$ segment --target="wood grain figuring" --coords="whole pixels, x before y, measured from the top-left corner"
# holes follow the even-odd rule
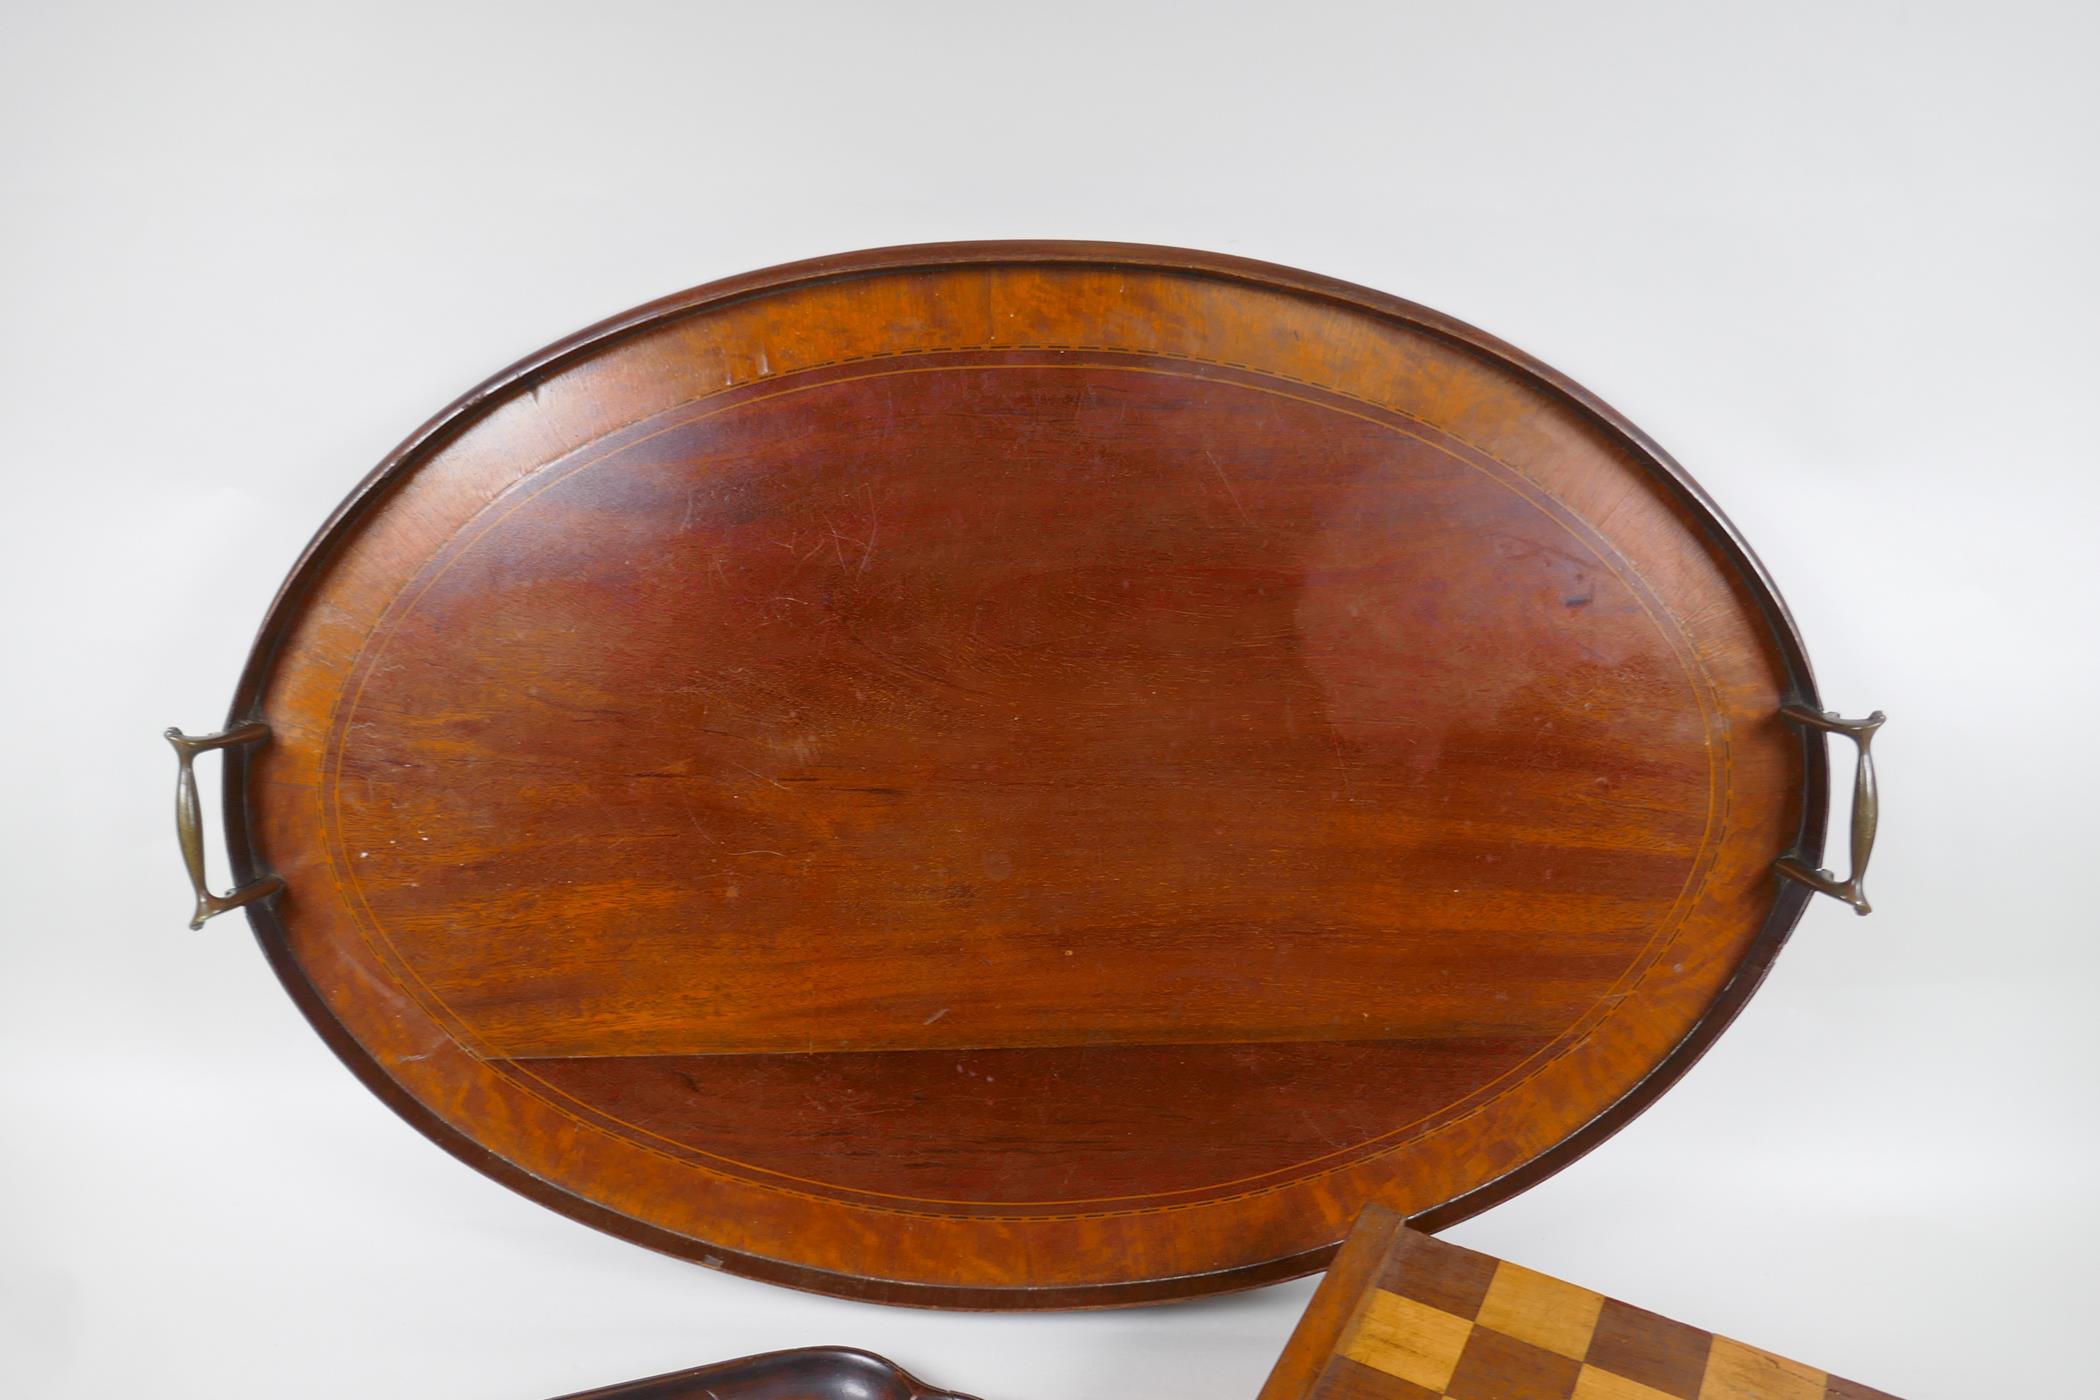
[[[1160,1182],[1184,1181],[1254,1183],[1288,1172],[1379,1135],[1393,1124],[1429,1117],[1479,1092],[1494,1067],[1519,1064],[1540,1045],[1533,1041],[1387,1041],[675,1056],[590,1056],[514,1061],[515,1070],[602,1114],[607,1127],[659,1145],[681,1148],[718,1169],[766,1173],[877,1198],[941,1200],[959,1177],[978,1183],[972,1199],[993,1205],[1056,1204],[1080,1181],[1098,1198],[1161,1199]],[[1016,1150],[1016,1132],[1026,1132],[1027,1150]]]
[[[1502,480],[1391,426],[1173,371],[1081,368],[1061,359],[984,370],[905,365],[693,413],[690,427],[644,428],[632,446],[560,468],[431,565],[367,646],[334,722],[335,855],[391,947],[479,1044],[504,1057],[1058,1045],[1082,1025],[1093,1044],[1551,1033],[1576,1020],[1647,952],[1705,850],[1714,751],[1682,640],[1580,534]],[[1540,912],[1552,900],[1557,937],[1502,975],[1490,1006],[1465,978]],[[478,776],[472,807],[427,774],[463,764]],[[1649,742],[1600,773],[1614,727],[1631,725]],[[1396,884],[1424,938],[1390,937]],[[1409,998],[1366,1000],[1362,981],[1421,988]],[[887,434],[911,444],[886,467],[866,455]],[[1529,734],[1521,754],[1486,741],[1505,725]],[[583,945],[587,976],[549,979]]]
[[[996,245],[864,255],[690,292],[549,352],[457,406],[382,467],[301,563],[266,627],[237,706],[273,730],[228,787],[236,865],[283,874],[290,892],[254,917],[289,989],[374,1090],[474,1164],[606,1229],[751,1274],[861,1297],[981,1307],[1133,1302],[1254,1283],[1318,1266],[1365,1200],[1450,1219],[1547,1172],[1658,1093],[1748,996],[1801,907],[1771,862],[1820,849],[1823,754],[1776,714],[1814,691],[1784,609],[1715,513],[1645,441],[1552,373],[1432,312],[1282,270],[1157,250]]]
[[[1326,1278],[1261,1394],[1261,1400],[1703,1400],[1894,1400],[1886,1393],[1636,1308],[1586,1289],[1402,1228],[1397,1214],[1368,1206],[1341,1255],[1349,1267]]]

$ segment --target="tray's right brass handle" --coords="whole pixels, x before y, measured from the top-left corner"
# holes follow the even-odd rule
[[[179,767],[176,800],[176,821],[179,845],[197,899],[190,929],[200,929],[209,918],[275,894],[286,886],[279,875],[265,875],[222,896],[210,892],[205,867],[202,812],[193,770],[195,755],[214,749],[258,744],[267,740],[270,729],[261,722],[250,722],[216,734],[189,736],[172,727],[164,734],[176,751]]]
[[[1862,886],[1878,829],[1878,781],[1870,747],[1873,736],[1885,722],[1885,714],[1877,710],[1864,719],[1846,719],[1799,704],[1789,704],[1781,709],[1782,716],[1809,727],[1850,737],[1858,748],[1850,837],[1851,874],[1841,881],[1829,869],[1813,869],[1796,857],[1788,856],[1777,862],[1778,873],[1849,904],[1860,916],[1872,912]]]

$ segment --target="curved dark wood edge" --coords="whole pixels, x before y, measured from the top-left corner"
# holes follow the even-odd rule
[[[556,1400],[714,1400],[885,1400],[973,1400],[969,1396],[928,1386],[885,1358],[858,1348],[827,1346],[775,1351],[564,1395]]]
[[[1791,701],[1822,708],[1805,644],[1776,584],[1741,532],[1676,460],[1602,399],[1537,359],[1453,317],[1373,289],[1257,260],[1153,245],[1066,241],[996,241],[899,246],[828,256],[739,275],[680,292],[606,319],[514,363],[463,395],[411,434],[351,491],[302,550],[266,612],[228,712],[227,727],[261,717],[258,699],[281,642],[282,624],[339,541],[423,457],[509,396],[582,356],[664,321],[795,286],[876,274],[959,265],[1051,264],[1177,271],[1311,296],[1417,327],[1508,368],[1568,401],[1626,446],[1687,509],[1750,587],[1786,665]],[[971,1310],[1104,1308],[1172,1301],[1262,1286],[1324,1269],[1341,1244],[1231,1270],[1113,1284],[1044,1288],[949,1287],[841,1275],[725,1250],[637,1221],[566,1191],[491,1153],[441,1120],[405,1092],[339,1023],[291,956],[272,899],[246,907],[255,937],[289,994],[329,1047],[376,1097],[459,1160],[551,1209],[632,1242],[749,1278],[838,1297],[910,1306]],[[1735,973],[1690,1032],[1637,1084],[1589,1123],[1522,1167],[1407,1221],[1412,1228],[1436,1232],[1541,1182],[1594,1150],[1678,1081],[1729,1026],[1767,975],[1809,901],[1810,891],[1773,874],[1777,896],[1770,915]],[[1800,734],[1806,784],[1793,854],[1813,868],[1820,864],[1828,823],[1828,759],[1821,732]],[[229,752],[223,794],[226,841],[234,879],[242,885],[258,877],[247,803],[248,757]]]

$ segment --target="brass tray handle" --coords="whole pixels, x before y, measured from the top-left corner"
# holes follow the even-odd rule
[[[1862,887],[1878,828],[1878,783],[1870,746],[1874,735],[1887,719],[1884,713],[1877,710],[1863,719],[1847,719],[1798,704],[1788,704],[1779,712],[1786,718],[1811,728],[1848,737],[1857,745],[1857,761],[1850,836],[1850,875],[1841,881],[1829,869],[1813,869],[1795,856],[1784,857],[1776,864],[1780,874],[1848,904],[1861,916],[1873,912]]]
[[[179,766],[176,800],[176,823],[179,843],[197,901],[189,928],[200,929],[209,918],[275,894],[286,887],[282,877],[268,874],[222,896],[213,894],[208,887],[204,853],[202,812],[193,770],[195,755],[211,750],[260,744],[269,738],[268,726],[260,722],[251,722],[217,733],[190,737],[173,727],[164,732],[176,752]]]

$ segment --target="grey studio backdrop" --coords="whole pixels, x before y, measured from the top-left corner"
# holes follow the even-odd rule
[[[2096,284],[2096,12],[2076,4],[1045,6],[13,5],[0,44],[0,290],[5,920],[0,939],[0,1395],[532,1398],[770,1348],[837,1341],[880,1349],[933,1381],[1004,1399],[1252,1397],[1311,1292],[1310,1280],[1198,1304],[1078,1316],[939,1315],[832,1301],[709,1273],[579,1227],[480,1178],[406,1128],[338,1066],[277,987],[237,916],[188,933],[162,727],[215,728],[265,602],[313,526],[399,437],[484,374],[572,329],[675,288],[790,259],[874,244],[981,237],[1090,237],[1189,245],[1294,264],[1417,299],[1514,341],[1601,393],[1680,457],[1760,550],[1800,619],[1830,704],[1890,711],[1872,920],[1819,900],[1735,1030],[1655,1109],[1566,1173],[1451,1232],[1457,1240],[1912,1397],[2085,1391],[2096,1239],[2093,828]]]

